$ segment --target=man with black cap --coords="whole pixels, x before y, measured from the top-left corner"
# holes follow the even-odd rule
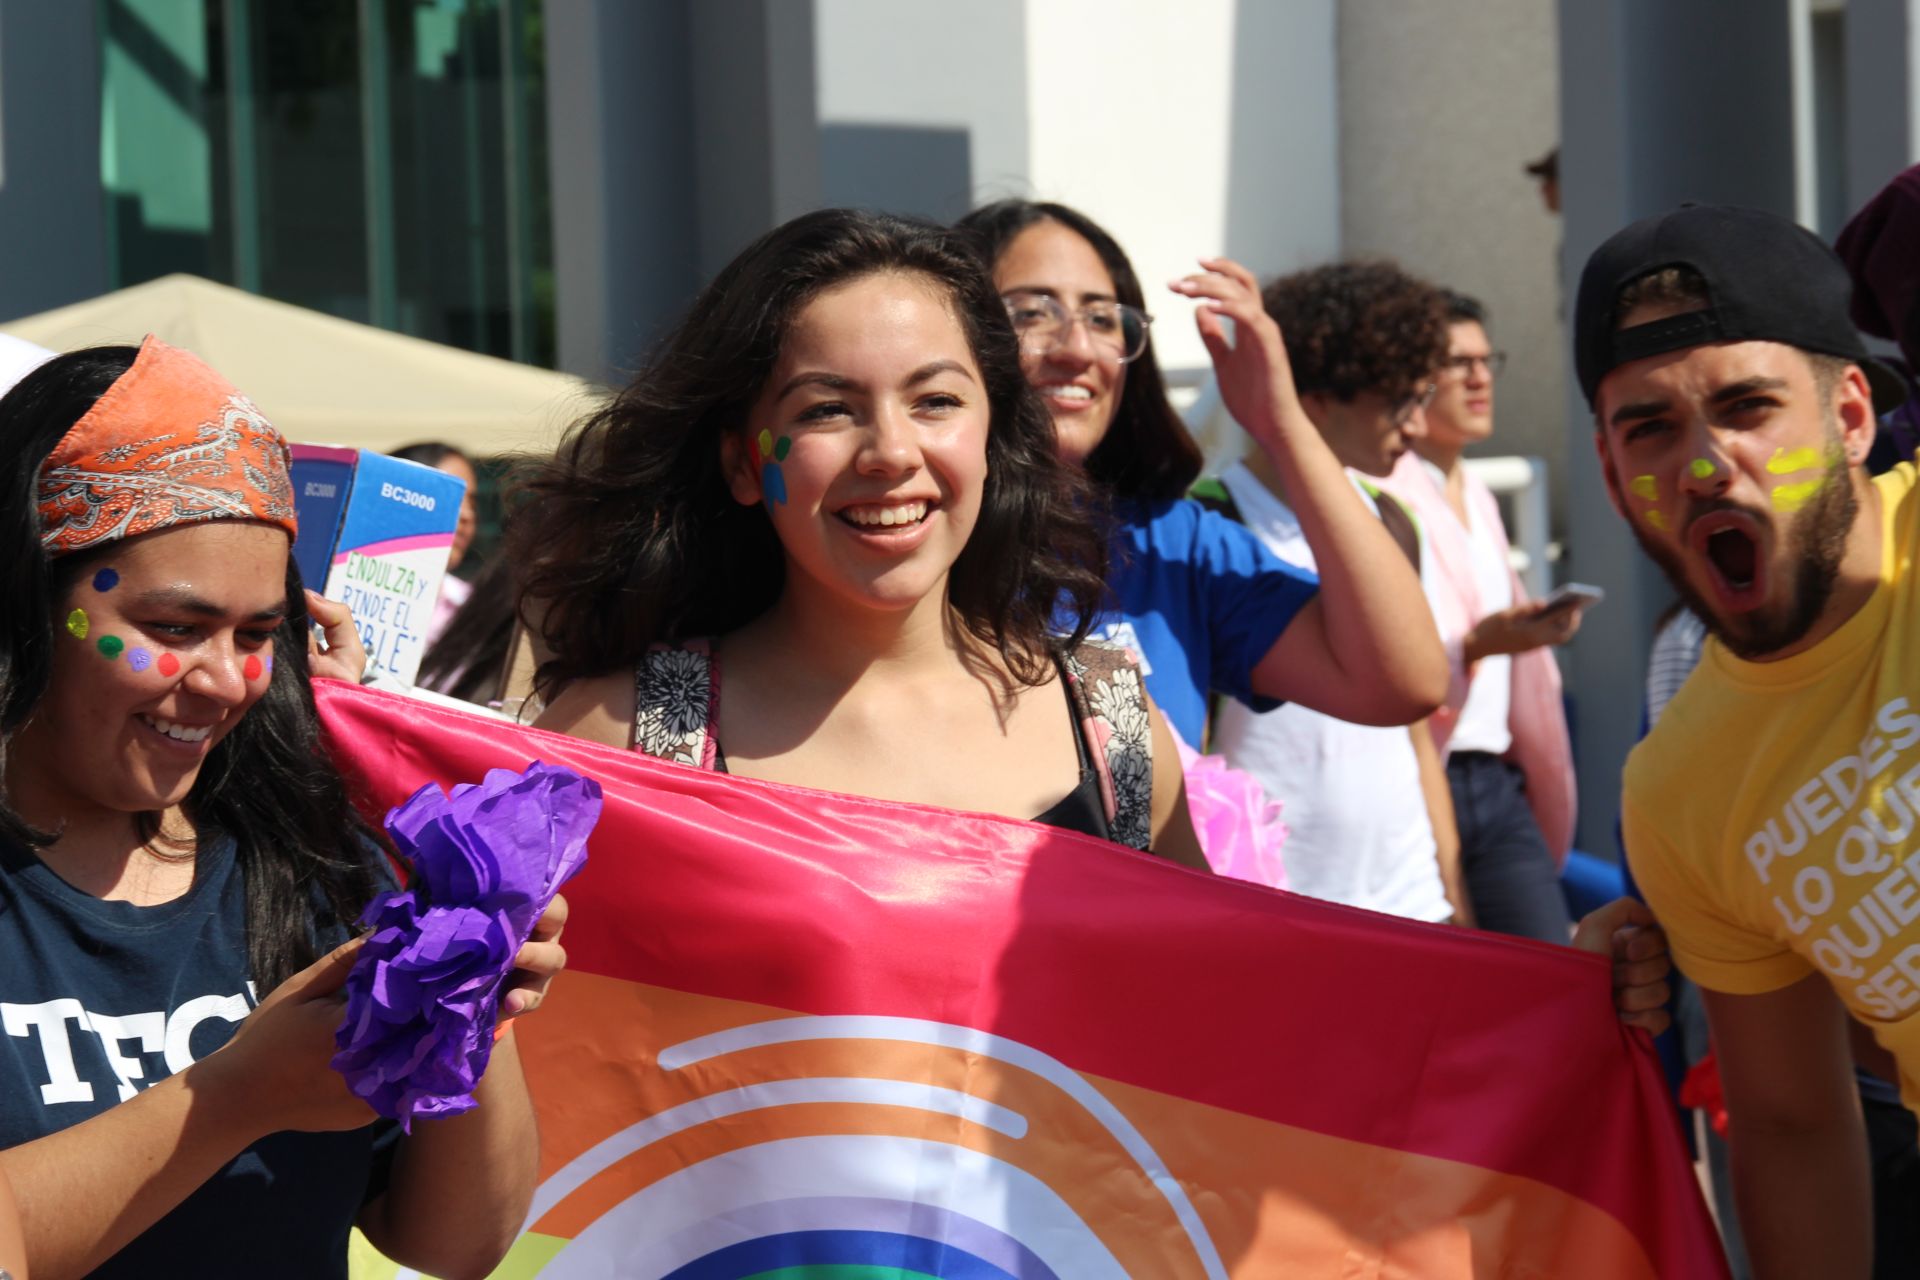
[[[1631,867],[1670,936],[1676,961],[1704,992],[1727,1101],[1740,1219],[1758,1276],[1867,1276],[1873,1255],[1872,1208],[1845,1015],[1860,1019],[1895,1060],[1908,1106],[1920,1099],[1920,572],[1920,498],[1911,464],[1870,480],[1863,466],[1874,437],[1875,399],[1904,395],[1896,377],[1869,358],[1848,321],[1850,283],[1841,262],[1814,236],[1785,219],[1752,210],[1690,205],[1627,227],[1595,251],[1582,276],[1575,314],[1576,368],[1596,418],[1596,443],[1609,495],[1635,536],[1713,633],[1698,669],[1627,763],[1622,818]]]

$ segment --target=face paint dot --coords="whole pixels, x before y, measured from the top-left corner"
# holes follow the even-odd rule
[[[102,655],[109,660],[118,659],[125,647],[124,643],[119,637],[112,635],[103,635],[97,641],[97,648]]]
[[[178,673],[180,664],[176,656],[171,653],[163,653],[159,658],[156,665],[158,672],[164,677],[172,677]]]
[[[755,442],[759,453],[762,458],[772,458],[774,451],[774,440],[770,430],[762,429],[756,438]]]
[[[118,585],[120,578],[117,571],[109,567],[100,569],[94,576],[92,580],[93,589],[99,593],[108,592]]]
[[[264,669],[260,658],[256,655],[249,655],[243,665],[243,672],[244,678],[250,681],[258,679],[263,673]]]
[[[273,670],[273,657],[269,655],[264,658],[264,666],[266,674],[270,676]]]
[[[1629,486],[1631,493],[1649,502],[1658,501],[1658,485],[1655,477],[1649,474],[1634,477]]]
[[[83,609],[75,609],[68,616],[65,622],[66,629],[76,638],[84,640],[88,635],[90,624],[88,616]]]
[[[1715,464],[1707,459],[1693,459],[1689,465],[1690,472],[1696,479],[1703,479],[1711,477],[1716,471]]]
[[[762,484],[764,499],[768,505],[783,504],[787,501],[787,492],[781,467],[777,464],[769,463],[762,470]]]
[[[129,667],[136,672],[145,672],[153,663],[153,656],[146,648],[136,646],[127,651],[126,657]]]
[[[1668,528],[1667,522],[1662,512],[1655,510],[1646,512],[1646,519],[1649,525],[1657,530],[1664,531]]]
[[[776,461],[784,461],[789,454],[792,443],[790,437],[782,436],[775,445],[773,451],[773,456]]]

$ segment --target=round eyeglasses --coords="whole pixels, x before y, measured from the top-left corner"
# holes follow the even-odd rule
[[[1441,373],[1451,375],[1469,376],[1475,364],[1483,365],[1488,377],[1493,378],[1499,375],[1507,360],[1507,354],[1503,351],[1495,351],[1482,355],[1450,355],[1441,362]]]
[[[1023,348],[1043,353],[1068,340],[1073,323],[1082,323],[1092,344],[1113,354],[1122,363],[1133,361],[1144,353],[1152,317],[1137,308],[1109,299],[1089,301],[1073,312],[1051,294],[1023,290],[1001,296]]]
[[[1436,396],[1439,388],[1437,383],[1429,382],[1424,384],[1412,395],[1394,404],[1390,411],[1390,421],[1394,427],[1404,427],[1416,414],[1429,406]]]

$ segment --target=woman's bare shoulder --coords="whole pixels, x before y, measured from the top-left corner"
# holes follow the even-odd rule
[[[626,748],[632,746],[635,709],[635,680],[632,673],[617,671],[578,680],[566,686],[545,708],[534,723],[536,727],[615,747]]]

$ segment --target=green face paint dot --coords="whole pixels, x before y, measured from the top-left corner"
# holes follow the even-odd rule
[[[1693,459],[1690,464],[1690,472],[1695,478],[1704,479],[1712,476],[1716,470],[1715,464],[1705,459]]]
[[[104,635],[97,640],[97,647],[100,653],[109,660],[117,659],[125,648],[124,642],[119,637],[112,635]]]
[[[84,640],[88,634],[90,624],[86,612],[82,609],[75,609],[68,616],[65,623],[66,629],[77,638]]]
[[[791,442],[790,437],[782,436],[777,442],[773,451],[775,461],[784,461],[790,452]]]

